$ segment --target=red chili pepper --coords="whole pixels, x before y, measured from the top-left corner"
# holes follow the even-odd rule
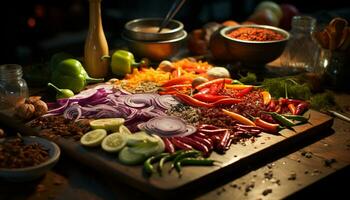
[[[232,143],[233,139],[233,137],[232,139],[230,134],[230,137],[225,148],[225,150],[229,150],[230,147]]]
[[[309,108],[309,104],[306,102],[302,102],[296,106],[296,110],[295,115],[301,115]]]
[[[178,97],[180,100],[187,104],[191,106],[200,107],[204,107],[208,108],[213,107],[213,105],[205,102],[200,101],[190,96],[183,94],[179,93],[175,93],[177,94],[174,94],[174,96]]]
[[[174,153],[175,152],[175,148],[174,146],[168,138],[162,138],[163,141],[165,145],[165,150],[170,153]]]
[[[242,99],[230,98],[225,98],[221,99],[217,101],[216,100],[213,104],[214,106],[225,105],[229,105],[236,104],[242,101]]]
[[[247,94],[251,91],[252,91],[253,87],[253,86],[249,87],[248,87],[242,90],[237,94],[235,95],[238,97],[242,97]]]
[[[174,85],[184,84],[187,83],[191,83],[193,79],[189,77],[185,76],[183,76],[181,77],[173,78],[163,84],[162,83],[162,87],[168,87]]]
[[[303,102],[304,102],[304,101],[296,99],[281,98],[279,100],[280,105],[285,105],[292,104],[297,105]]]
[[[179,92],[175,90],[173,91],[159,91],[158,94],[163,95],[173,95],[178,93]]]
[[[210,138],[213,142],[215,149],[217,149],[218,145],[219,144],[221,139],[220,135],[216,134],[217,135],[211,135]]]
[[[207,129],[211,130],[215,129],[219,129],[220,128],[214,125],[208,124],[202,124],[200,125],[199,125],[198,129]]]
[[[198,93],[195,94],[209,94],[210,90],[210,88],[205,88],[201,89]]]
[[[200,90],[204,88],[210,87],[213,84],[218,84],[222,83],[223,84],[227,84],[232,83],[233,80],[228,78],[217,78],[219,79],[215,79],[201,84],[195,87],[196,90]]]
[[[276,101],[275,100],[271,100],[267,108],[268,111],[275,111],[276,103]]]
[[[217,84],[213,84],[209,87],[209,91],[208,94],[210,94],[214,95],[218,93],[219,87]]]
[[[219,129],[200,129],[197,131],[201,132],[205,134],[221,134],[226,132],[228,130],[226,129],[221,128]]]
[[[226,149],[227,144],[230,137],[230,132],[227,130],[224,134],[223,133],[220,141],[218,145],[217,144],[217,149],[219,153],[224,153]]]
[[[292,115],[295,115],[296,113],[296,108],[294,104],[290,103],[289,105],[288,103],[288,108]]]
[[[178,149],[186,150],[190,150],[194,149],[191,145],[184,143],[183,142],[178,140],[179,139],[174,138],[170,138],[170,140],[174,146]]]
[[[276,133],[278,132],[280,128],[279,129],[280,125],[279,124],[275,124],[267,122],[258,117],[257,116],[254,120],[254,122],[257,126],[261,128],[265,131],[269,133]]]
[[[177,139],[182,142],[186,144],[191,145],[193,148],[202,152],[204,156],[208,156],[209,154],[209,150],[207,146],[198,141],[192,139],[188,137],[178,137]]]
[[[213,149],[213,145],[212,141],[202,137],[195,135],[191,135],[190,137],[197,141],[198,141],[203,144],[206,145],[209,150],[212,150]]]
[[[167,86],[169,87],[164,87],[165,92],[166,91],[172,90],[176,90],[190,88],[193,86],[190,84],[175,84],[177,85]]]
[[[221,99],[230,98],[230,96],[217,95],[207,94],[198,94],[198,93],[192,96],[192,97],[198,100],[206,102],[215,102]]]

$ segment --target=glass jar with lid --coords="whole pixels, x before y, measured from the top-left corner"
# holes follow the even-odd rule
[[[22,78],[23,72],[22,73],[22,68],[20,65],[16,64],[3,64],[5,65],[0,65],[0,110],[4,111],[9,111],[14,107],[17,100],[22,97],[28,97],[28,89],[26,81]]]
[[[318,62],[320,49],[313,37],[313,32],[316,26],[316,19],[310,16],[294,16],[292,20],[292,28],[290,32],[291,36],[287,44],[286,48],[281,57],[281,65],[288,71],[292,73],[307,72],[319,72],[319,67]]]

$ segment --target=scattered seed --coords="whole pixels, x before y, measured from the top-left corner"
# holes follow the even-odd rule
[[[305,169],[304,174],[308,174],[309,172],[310,171],[306,170]]]
[[[296,180],[296,173],[294,172],[292,172],[288,178],[288,180]]]
[[[332,164],[336,162],[336,159],[332,158],[330,159],[328,159],[324,160],[324,166],[329,167],[331,167]]]
[[[267,194],[272,193],[272,189],[265,189],[262,193],[264,196],[269,195]]]
[[[267,168],[271,169],[272,168],[272,164],[270,163],[271,164],[267,164]]]
[[[230,187],[237,188],[237,184],[232,183],[234,184],[232,184],[231,182]]]

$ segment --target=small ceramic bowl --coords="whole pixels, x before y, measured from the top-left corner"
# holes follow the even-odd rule
[[[157,32],[162,20],[161,18],[143,18],[133,20],[125,24],[124,28],[124,32],[122,34],[122,38],[125,40],[130,51],[135,54],[136,57],[141,58],[147,58],[153,61],[161,61],[172,57],[177,54],[183,45],[187,37],[187,32],[183,29],[184,25],[180,22],[175,20],[171,20],[161,33]]]
[[[220,32],[220,34],[224,41],[225,47],[230,55],[231,59],[237,61],[244,63],[261,65],[266,64],[278,58],[283,52],[289,39],[290,35],[287,31],[276,27],[264,25],[240,25],[236,26],[231,26],[223,28]],[[243,40],[232,38],[227,35],[228,34],[235,30],[244,27],[259,28],[271,30],[280,34],[283,36],[283,40],[265,41],[255,41]]]
[[[49,159],[41,164],[29,167],[12,169],[2,168],[0,168],[0,178],[12,182],[21,182],[34,180],[42,176],[47,172],[58,162],[60,155],[60,148],[54,143],[46,139],[38,137],[32,136],[24,136],[23,139],[25,144],[38,143],[43,146],[43,147],[49,151]]]
[[[160,18],[139,18],[141,19],[137,19],[127,22],[124,27],[124,36],[125,36],[133,40],[150,41],[161,41],[170,40],[181,37],[183,35],[183,31],[184,25],[180,22],[176,20],[171,20],[168,24],[161,32],[157,32],[162,21],[162,19]]]

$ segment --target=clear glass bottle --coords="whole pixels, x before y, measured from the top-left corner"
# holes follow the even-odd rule
[[[281,65],[288,71],[292,73],[307,72],[319,72],[319,67],[318,62],[320,49],[313,37],[313,32],[316,26],[316,19],[312,17],[308,16],[294,16],[292,20],[292,28],[290,32],[291,36],[287,44],[286,48],[281,57]]]
[[[5,65],[0,65],[0,110],[5,111],[3,110],[9,111],[14,107],[17,100],[22,97],[28,97],[28,89],[26,81],[22,79],[23,71],[22,73],[22,68],[20,65],[14,64],[3,64]]]
[[[102,56],[109,55],[109,51],[108,46],[105,35],[103,29],[101,15],[101,0],[89,0],[89,25],[88,34],[85,42],[84,53],[84,67],[89,75],[94,78],[102,78],[106,77],[109,69],[109,61],[106,59],[101,59]]]

